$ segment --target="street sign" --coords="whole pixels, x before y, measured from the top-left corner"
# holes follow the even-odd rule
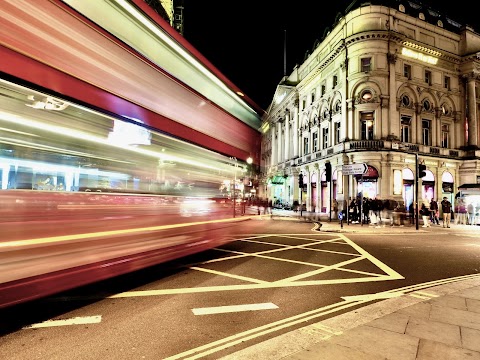
[[[352,164],[342,165],[342,169],[343,175],[353,175],[364,174],[367,172],[368,168],[367,164],[363,163],[356,163]]]

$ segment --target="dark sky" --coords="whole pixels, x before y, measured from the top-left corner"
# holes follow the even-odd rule
[[[296,64],[302,64],[306,51],[311,51],[316,39],[322,39],[325,29],[332,26],[338,13],[343,13],[352,0],[299,0],[295,1],[275,0],[184,0],[184,37],[228,78],[261,107],[266,110],[272,100],[276,87],[284,75],[284,62],[286,58],[286,75],[290,74]],[[474,27],[480,33],[480,20],[476,19],[478,15],[467,0],[445,1],[429,0],[422,3],[462,24],[468,24]]]

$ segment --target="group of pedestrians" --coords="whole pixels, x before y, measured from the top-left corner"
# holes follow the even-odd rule
[[[440,208],[442,213],[443,225],[444,228],[450,228],[451,220],[452,209],[452,205],[447,197],[443,197],[442,201],[440,203],[440,207],[436,200],[432,198],[431,200],[425,199],[422,203],[420,208],[419,213],[422,217],[423,223],[423,227],[429,227],[433,224],[440,225]]]
[[[454,212],[455,216],[454,221],[455,224],[468,225],[475,225],[477,221],[476,220],[476,214],[480,211],[479,207],[475,208],[474,203],[470,202],[466,205],[465,199],[461,197],[457,197],[455,200],[455,205]]]
[[[356,224],[361,223],[366,224],[377,225],[383,223],[387,218],[393,226],[393,211],[400,212],[404,217],[405,208],[400,204],[397,201],[388,199],[383,200],[376,197],[372,198],[364,197],[363,200],[360,196],[356,198],[351,198],[348,206],[349,220],[352,224]]]
[[[364,196],[363,203],[361,197],[350,199],[348,208],[349,218],[352,224],[356,224],[361,223],[365,224],[378,225],[384,223],[387,219],[392,227],[395,220],[398,224],[402,226],[407,215],[406,209],[402,202],[388,199],[382,200],[376,197],[372,199]],[[440,225],[441,219],[445,228],[450,228],[452,216],[452,205],[446,196],[442,200],[439,204],[435,199],[424,199],[419,210],[419,215],[422,216],[423,223],[423,227],[430,227],[431,224]],[[412,204],[409,212],[411,223],[415,222],[414,208]]]

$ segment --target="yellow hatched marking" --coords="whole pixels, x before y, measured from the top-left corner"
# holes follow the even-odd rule
[[[355,258],[330,266],[326,266],[321,269],[320,269],[313,271],[308,272],[291,277],[287,278],[277,281],[278,282],[288,282],[295,281],[299,279],[303,279],[309,277],[335,269],[342,267],[342,266],[350,264],[364,259],[362,258]]]
[[[261,284],[268,283],[267,281],[263,281],[258,279],[236,275],[229,273],[222,272],[204,268],[198,267],[191,267],[191,269],[199,271],[213,274],[222,276],[250,282],[255,283]]]
[[[422,291],[416,291],[416,293],[424,296],[430,297],[432,298],[439,297],[439,295],[426,292]]]
[[[408,295],[415,298],[424,299],[428,299],[429,297],[422,295],[420,295],[415,293],[411,293]]]

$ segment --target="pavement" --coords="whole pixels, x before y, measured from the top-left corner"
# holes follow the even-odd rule
[[[436,281],[389,292],[384,299],[345,313],[295,330],[237,352],[222,358],[222,360],[331,360],[375,360],[379,359],[406,360],[480,360],[480,273]],[[389,221],[385,224],[370,225],[350,224],[341,226],[338,220],[325,222],[325,216],[310,213],[302,214],[280,210],[273,210],[273,214],[261,215],[265,219],[306,221],[323,224],[318,231],[359,232],[385,231],[389,233],[393,231],[409,232],[464,231],[478,233],[478,237],[475,241],[480,244],[480,226],[457,225],[452,224],[450,229],[435,225],[423,229],[421,223],[418,230],[415,224],[409,224],[391,226]]]

